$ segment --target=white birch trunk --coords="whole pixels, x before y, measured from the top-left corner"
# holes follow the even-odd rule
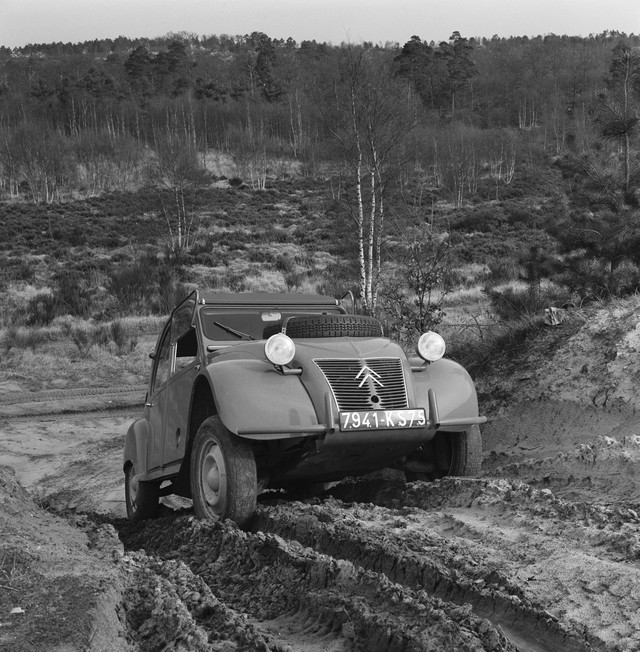
[[[370,204],[367,249],[367,282],[366,291],[368,310],[369,313],[373,313],[374,308],[373,295],[374,243],[376,216],[376,194],[375,171],[373,168],[370,173]]]
[[[351,93],[352,126],[355,139],[357,157],[356,168],[357,217],[359,258],[361,293],[365,308],[368,312],[369,308],[367,290],[367,280],[366,263],[364,241],[364,209],[362,179],[362,174],[363,156],[357,122],[357,110],[355,100],[354,90],[352,88]]]

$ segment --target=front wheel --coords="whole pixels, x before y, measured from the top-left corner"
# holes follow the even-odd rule
[[[482,461],[482,440],[479,425],[472,425],[464,432],[448,432],[438,431],[433,439],[419,449],[412,457],[411,470],[405,470],[405,474],[408,481],[417,480],[433,480],[447,476],[474,476],[479,474]]]
[[[257,496],[257,481],[256,466],[252,448],[250,443],[228,431],[219,418],[214,416],[205,420],[199,428],[194,440],[190,463],[190,479],[194,510],[197,517],[203,519],[216,520],[231,519],[243,528],[248,525],[255,511]]]
[[[139,481],[136,477],[136,470],[134,464],[129,464],[125,470],[125,497],[127,517],[130,521],[136,522],[155,517],[157,513],[159,504],[159,485],[157,482]]]

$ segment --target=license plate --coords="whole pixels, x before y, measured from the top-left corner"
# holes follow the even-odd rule
[[[426,424],[426,415],[424,409],[403,409],[399,410],[381,410],[340,412],[340,431],[387,429],[423,428]]]

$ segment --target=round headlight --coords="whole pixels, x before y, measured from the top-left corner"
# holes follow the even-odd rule
[[[281,366],[286,365],[294,358],[295,352],[295,345],[292,339],[283,333],[276,333],[269,338],[265,344],[265,354],[267,358],[272,364]]]
[[[433,362],[442,358],[445,352],[446,346],[443,338],[438,334],[429,330],[419,338],[417,346],[417,352],[425,361]]]

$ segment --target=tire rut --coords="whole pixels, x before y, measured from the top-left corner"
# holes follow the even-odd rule
[[[252,636],[261,636],[267,649],[318,650],[475,650],[566,651],[635,649],[631,634],[618,645],[602,635],[603,619],[596,612],[592,628],[548,600],[550,593],[537,592],[521,573],[540,550],[511,545],[519,538],[546,529],[535,545],[582,546],[584,560],[605,570],[624,551],[628,562],[634,562],[638,531],[621,543],[618,525],[636,527],[637,515],[627,508],[570,503],[516,481],[489,479],[447,479],[434,483],[414,483],[370,495],[378,504],[363,502],[362,489],[350,490],[362,500],[347,503],[331,496],[303,501],[283,500],[276,494],[261,501],[250,531],[245,533],[230,523],[205,523],[183,514],[138,526],[122,525],[121,538],[129,550],[143,550],[156,564],[181,559],[223,605],[245,618]],[[614,574],[628,572],[628,567],[618,565]],[[552,574],[555,562],[548,562]]]
[[[69,388],[54,390],[47,390],[31,392],[13,392],[4,394],[0,394],[0,405],[10,405],[65,400],[69,398],[77,398],[99,396],[105,396],[127,394],[144,394],[146,390],[146,385],[112,387],[85,387]]]
[[[124,386],[112,388],[96,388],[86,387],[67,389],[5,394],[0,396],[0,418],[30,418],[88,412],[108,411],[142,406],[147,386]]]
[[[510,651],[516,649],[499,628],[473,612],[471,605],[459,605],[430,594],[427,590],[408,587],[391,579],[385,574],[321,552],[294,539],[287,539],[277,534],[262,531],[242,532],[234,524],[200,522],[185,516],[176,519],[161,519],[139,528],[123,527],[121,537],[129,549],[144,549],[150,560],[146,566],[149,570],[170,568],[179,558],[187,565],[190,572],[202,580],[216,598],[234,613],[246,616],[245,625],[231,637],[240,649],[289,650],[320,650],[433,651],[446,649]],[[242,639],[246,636],[260,637],[266,647],[243,647]],[[124,606],[127,613],[137,613],[140,609],[133,600]],[[197,621],[198,608],[189,610],[183,599],[178,610],[184,606],[192,615],[190,622]]]
[[[390,511],[380,526],[373,528],[364,526],[361,520],[345,513],[344,505],[336,504],[329,509],[325,506],[297,505],[260,510],[257,526],[260,530],[298,541],[334,558],[348,560],[356,565],[376,572],[412,590],[423,590],[435,598],[462,606],[470,606],[478,617],[487,619],[501,628],[520,650],[557,650],[576,651],[589,649],[589,643],[579,634],[562,625],[540,605],[536,605],[526,598],[522,590],[486,564],[477,561],[458,544],[430,535],[417,536],[414,530],[409,531],[411,538],[393,533],[396,528],[406,529],[405,516]]]
[[[185,511],[139,525],[121,524],[120,535],[130,555],[139,555],[154,573],[167,576],[164,564],[182,563],[222,606],[237,629],[227,637],[240,649],[297,650],[303,652],[361,650],[519,650],[523,652],[549,650],[635,650],[639,648],[640,522],[636,511],[628,506],[573,503],[518,481],[492,478],[473,479],[447,478],[434,483],[417,482],[380,490],[336,486],[333,495],[298,501],[273,493],[263,496],[250,530],[242,531],[231,523],[200,522]],[[198,608],[188,607],[193,622],[197,624]],[[215,633],[205,629],[210,650]],[[366,491],[374,502],[365,502]],[[344,501],[350,495],[360,499]]]

